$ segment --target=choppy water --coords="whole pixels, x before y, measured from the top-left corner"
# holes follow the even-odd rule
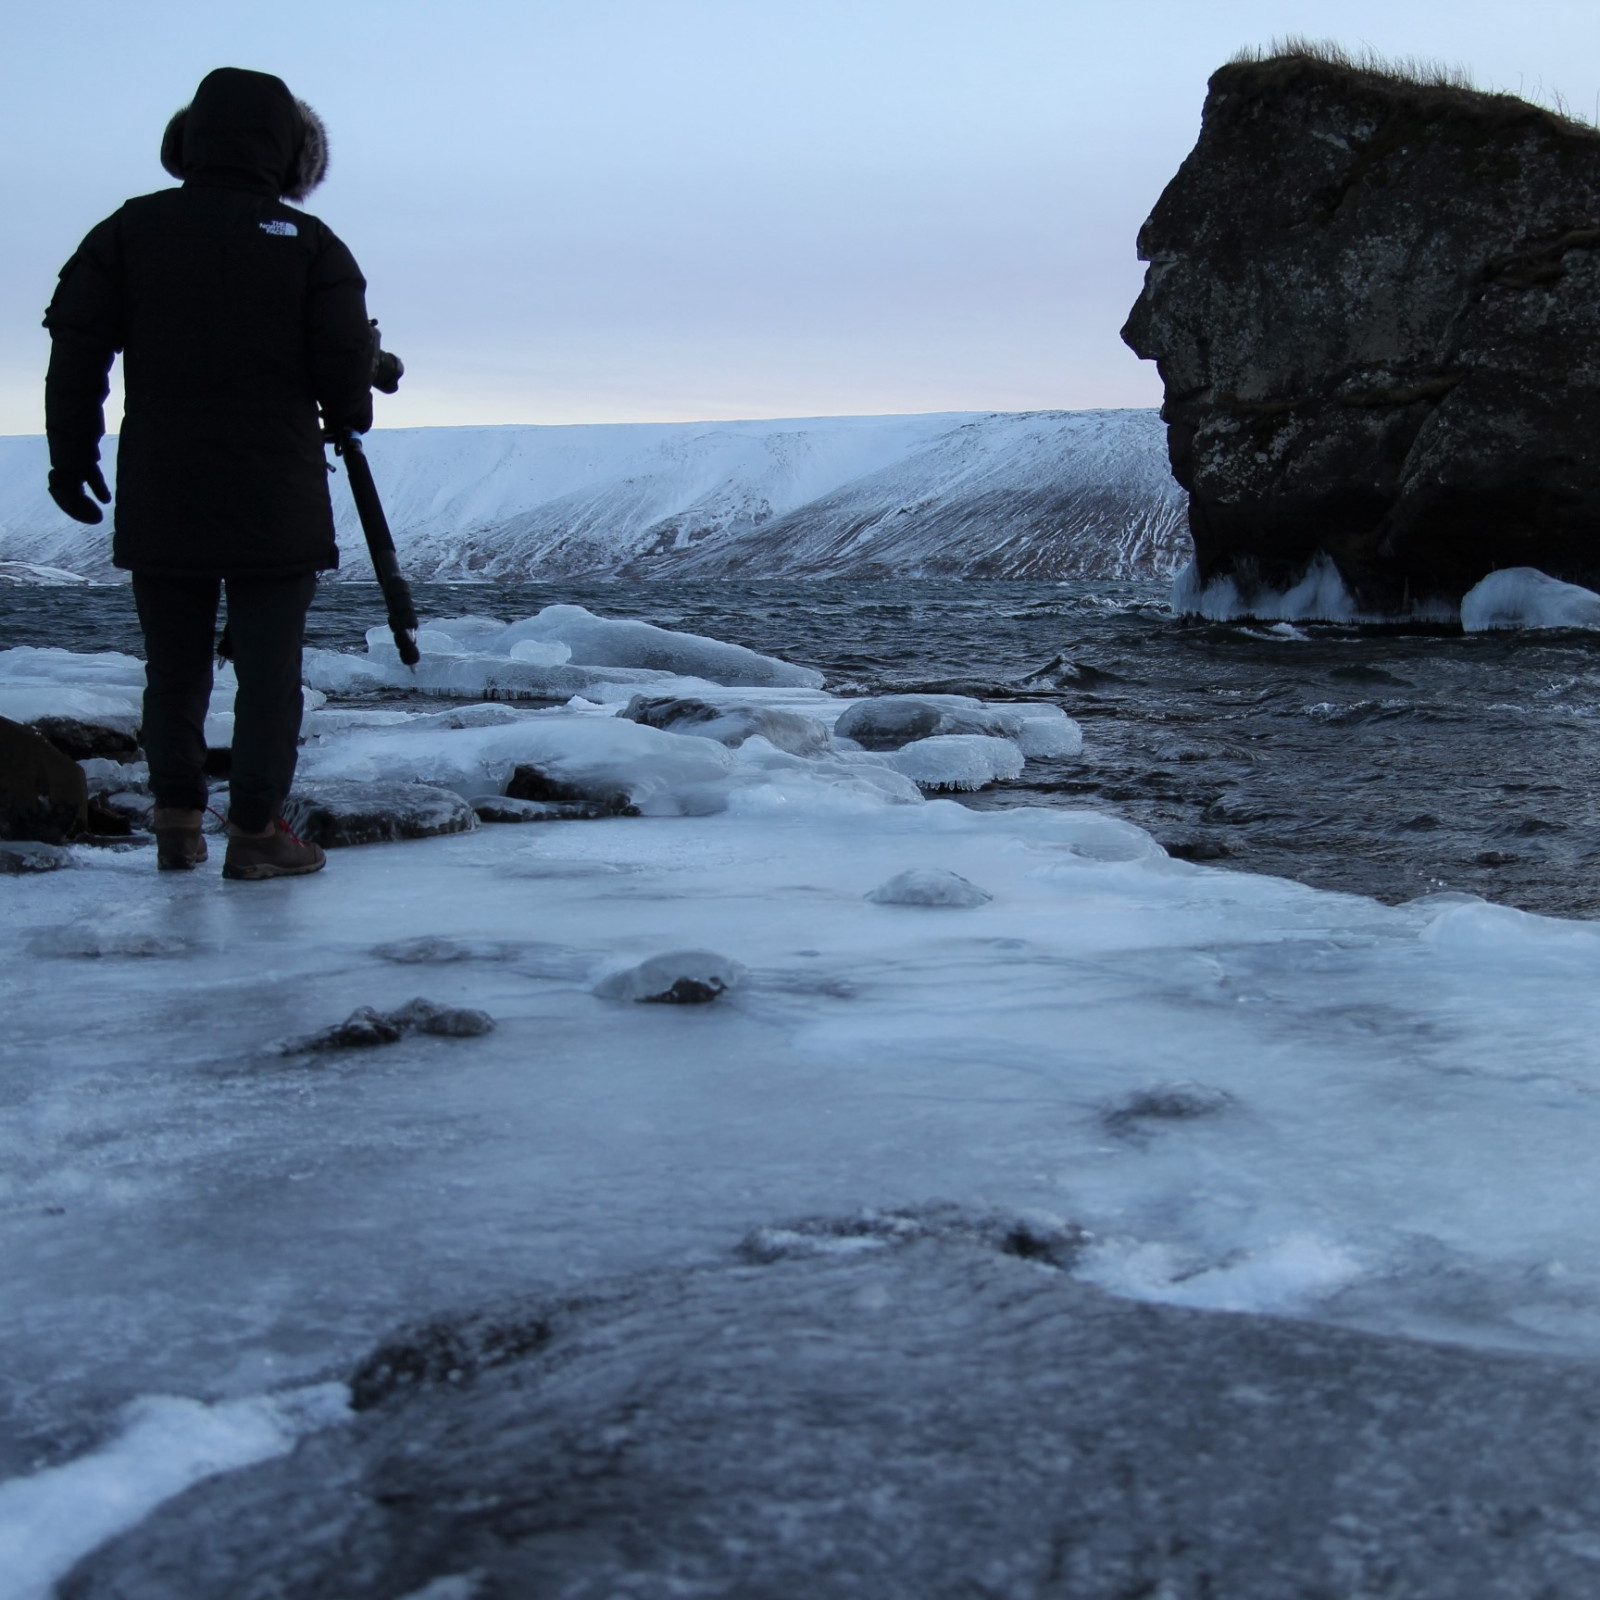
[[[1307,626],[1295,629],[1178,621],[1168,611],[1165,585],[917,582],[873,584],[726,583],[418,585],[422,615],[485,613],[512,619],[559,600],[705,634],[822,668],[832,689],[858,693],[912,688],[1054,700],[1085,725],[1084,759],[1030,763],[1023,779],[962,798],[978,807],[1026,802],[1104,808],[1146,827],[1177,854],[1397,901],[1437,891],[1469,892],[1526,909],[1573,916],[1600,916],[1600,635],[1499,635]],[[138,629],[128,589],[0,589],[0,643],[139,651]],[[374,585],[325,585],[313,610],[310,643],[354,649],[383,613]]]

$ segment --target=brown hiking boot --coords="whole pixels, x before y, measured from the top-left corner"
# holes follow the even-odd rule
[[[325,853],[319,845],[302,841],[279,819],[263,834],[246,834],[229,825],[229,841],[223,869],[224,878],[236,880],[260,880],[285,876],[305,875],[320,870],[326,863]]]
[[[157,846],[157,863],[160,870],[191,870],[208,859],[208,849],[202,830],[204,811],[157,806],[153,812],[152,824]]]

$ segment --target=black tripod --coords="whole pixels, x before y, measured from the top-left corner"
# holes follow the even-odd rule
[[[420,658],[416,637],[419,625],[408,583],[400,571],[393,539],[360,438],[349,429],[329,429],[324,436],[344,462],[374,569],[385,598],[388,620],[401,661],[413,669]]]

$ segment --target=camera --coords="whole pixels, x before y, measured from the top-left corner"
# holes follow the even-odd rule
[[[373,387],[384,394],[395,394],[404,371],[403,363],[397,355],[382,348],[378,323],[374,318],[371,322],[372,338],[372,358],[371,381]]]

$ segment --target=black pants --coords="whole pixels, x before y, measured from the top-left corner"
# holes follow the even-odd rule
[[[305,621],[317,578],[311,573],[280,578],[226,580],[229,632],[238,679],[230,784],[230,820],[246,832],[263,832],[279,814],[294,777],[302,712],[301,658]],[[196,810],[207,805],[204,724],[213,683],[212,664],[222,579],[168,577],[134,573],[133,589],[146,647],[147,666],[142,735],[156,805]]]

